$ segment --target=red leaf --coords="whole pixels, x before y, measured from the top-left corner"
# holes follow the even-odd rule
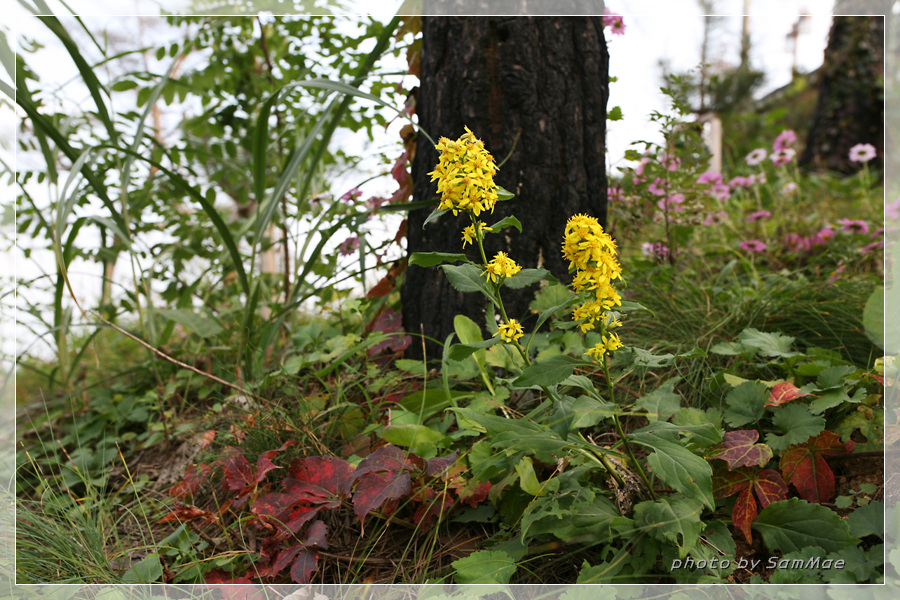
[[[234,578],[231,574],[226,572],[221,569],[214,569],[205,575],[205,584],[212,584],[245,585],[249,584],[252,585],[253,583],[250,579],[245,576]],[[225,596],[231,598],[245,597],[241,595],[242,596]],[[235,592],[244,591],[240,589],[236,589]],[[229,588],[224,588],[223,591],[227,590]]]
[[[425,474],[429,477],[443,477],[448,474],[449,470],[457,460],[458,455],[455,451],[453,453],[447,456],[434,458],[426,460]]]
[[[810,438],[806,443],[789,447],[782,455],[779,466],[786,480],[794,485],[803,499],[818,503],[830,501],[835,495],[835,482],[834,475],[823,456],[834,456],[852,451],[854,442],[841,443],[839,435],[829,431],[824,431],[814,438]]]
[[[362,461],[358,465],[351,479],[356,480],[369,473],[381,473],[389,471],[414,471],[416,466],[407,459],[407,454],[396,446],[390,445],[386,445],[376,450],[370,454]]]
[[[317,562],[318,552],[314,549],[310,550],[305,550],[300,553],[290,570],[291,578],[295,583],[302,584],[309,583],[310,577],[313,572],[317,570]]]
[[[297,459],[290,464],[289,473],[293,479],[321,489],[323,493],[332,496],[339,496],[348,493],[354,472],[353,466],[345,460],[334,457],[306,457]]]
[[[492,487],[491,482],[487,481],[485,482],[471,482],[456,491],[458,497],[461,502],[475,508],[482,502],[487,499],[488,494]]]
[[[317,516],[320,511],[327,506],[306,507],[308,506],[299,506],[294,509],[289,518],[284,524],[280,526],[280,530],[274,537],[275,540],[282,541],[296,535],[305,524]]]
[[[411,345],[412,340],[411,336],[403,334],[402,319],[401,315],[388,306],[378,314],[365,328],[369,331],[378,331],[386,334],[387,336],[384,340],[370,347],[367,351],[368,356],[375,356],[388,349],[397,352],[404,350]]]
[[[733,510],[732,517],[733,524],[745,534],[748,544],[752,544],[751,525],[757,514],[757,504],[753,497],[749,486],[746,486],[738,496]]]
[[[327,526],[322,520],[317,520],[312,523],[307,530],[303,543],[304,546],[308,547],[316,547],[324,549],[328,549],[327,538]]]
[[[386,501],[399,499],[411,491],[411,479],[409,473],[390,471],[380,473],[368,472],[360,479],[353,496],[354,511],[361,521],[372,511],[382,506]]]
[[[800,393],[800,389],[792,383],[786,382],[782,382],[772,387],[768,401],[765,405],[767,407],[775,407],[780,406],[797,398],[809,395],[805,393]]]
[[[158,521],[158,523],[177,522],[183,523],[207,518],[209,523],[216,519],[216,515],[210,512],[194,506],[182,506],[172,509],[168,514]]]
[[[720,463],[713,463],[713,495],[715,499],[719,499],[731,496],[750,487],[753,475],[750,469],[746,467],[741,467],[733,471],[729,470]]]
[[[184,498],[188,496],[193,496],[198,490],[200,485],[212,470],[211,466],[207,464],[191,465],[186,468],[185,472],[184,479],[171,487],[168,494],[172,497]]]
[[[767,507],[771,502],[783,500],[787,500],[787,485],[784,481],[780,473],[772,469],[764,469],[757,472],[753,480],[753,486],[760,503],[763,508]]]
[[[305,549],[303,544],[297,544],[280,552],[270,566],[260,570],[260,575],[271,578],[275,577],[292,562],[299,553]]]
[[[432,524],[432,521],[439,520],[449,513],[454,503],[453,499],[445,492],[441,491],[436,498],[429,498],[423,505],[419,506],[414,515],[414,521],[417,526],[428,527]]]
[[[200,436],[199,442],[201,450],[209,446],[214,440],[216,436],[216,430],[209,430]]]
[[[276,466],[271,459],[277,454],[290,446],[299,443],[296,441],[289,441],[284,443],[281,447],[275,450],[266,451],[260,454],[257,461],[256,472],[254,480],[255,485],[262,482],[268,472],[275,469],[281,469],[282,467]]]
[[[254,476],[252,467],[243,455],[241,449],[236,447],[227,447],[225,450],[225,456],[220,462],[222,466],[226,485],[231,491],[237,491],[242,489],[249,485],[253,485]]]
[[[723,442],[711,448],[711,452],[709,458],[725,460],[731,470],[744,466],[764,466],[774,456],[770,447],[764,444],[755,444],[759,437],[759,432],[755,430],[739,430],[727,432],[723,435]]]

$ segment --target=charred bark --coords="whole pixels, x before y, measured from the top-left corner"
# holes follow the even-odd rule
[[[507,158],[494,180],[517,196],[511,201],[499,203],[493,214],[482,218],[488,224],[514,213],[524,225],[522,234],[513,229],[487,237],[485,249],[489,259],[498,251],[505,251],[524,268],[544,267],[563,282],[569,279],[560,248],[565,223],[572,214],[589,213],[605,223],[606,214],[605,138],[608,91],[608,58],[601,17],[491,17],[422,17],[421,83],[416,105],[420,126],[434,137],[458,138],[467,125],[499,162]],[[455,314],[465,314],[481,325],[485,320],[486,299],[474,294],[462,294],[452,289],[441,269],[409,266],[402,288],[404,328],[415,335],[421,331],[442,343],[452,331]],[[408,251],[461,252],[461,230],[468,222],[449,213],[422,228],[430,209],[409,214]],[[438,161],[438,152],[420,135],[413,165],[414,200],[437,199],[435,185],[427,174]],[[530,302],[537,288],[533,286],[519,292],[502,290],[509,317],[528,324]],[[440,358],[440,346],[431,343],[427,350],[429,358]],[[469,247],[471,259],[477,261],[477,251]]]

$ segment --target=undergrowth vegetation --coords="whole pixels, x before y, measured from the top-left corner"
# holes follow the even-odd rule
[[[634,166],[611,176],[608,227],[588,215],[573,215],[557,242],[572,268],[563,280],[515,255],[485,256],[484,237],[528,229],[527,218],[490,219],[495,202],[516,202],[475,131],[435,142],[442,159],[433,172],[435,217],[449,210],[472,218],[459,243],[479,249],[480,261],[459,253],[420,253],[392,261],[388,252],[403,247],[404,224],[381,245],[366,227],[373,218],[413,208],[407,158],[416,135],[406,126],[402,159],[390,161],[395,197],[367,199],[357,188],[342,195],[318,190],[323,164],[344,160],[326,144],[338,126],[365,128],[387,119],[350,111],[353,96],[386,106],[387,86],[359,90],[393,38],[415,63],[414,23],[373,24],[335,52],[358,53],[360,38],[376,37],[377,48],[358,57],[359,71],[329,74],[352,84],[316,78],[271,88],[252,109],[242,168],[227,177],[250,177],[239,187],[254,216],[225,222],[214,204],[225,183],[180,175],[203,162],[119,126],[147,120],[152,105],[175,83],[174,70],[150,84],[132,74],[112,91],[141,87],[144,111],[103,118],[109,151],[100,157],[41,113],[24,60],[19,98],[33,129],[25,140],[47,158],[47,171],[20,176],[20,229],[57,252],[49,305],[28,307],[57,353],[51,359],[21,354],[17,372],[17,582],[94,583],[883,583],[885,383],[897,367],[882,351],[884,243],[879,173],[870,172],[859,148],[860,173],[844,178],[796,169],[793,131],[773,132],[734,174],[709,172],[709,154],[691,127],[678,78],[669,82],[672,111],[653,115],[666,140],[628,153]],[[403,353],[422,338],[401,328],[399,285],[406,268],[440,268],[457,291],[484,295],[490,305],[482,324],[459,314],[440,360],[411,360]],[[133,270],[130,290],[102,296],[95,311],[72,298],[67,265],[77,258],[109,267],[120,254]],[[533,290],[534,330],[506,316],[504,290]],[[313,131],[272,139],[268,124],[302,110],[312,112]],[[284,107],[275,100],[299,87],[336,94],[334,101]],[[44,208],[30,198],[30,178],[50,180],[59,200]],[[156,210],[149,199],[163,188],[195,206],[190,210]],[[259,258],[274,248],[293,254],[281,273],[258,269]],[[101,108],[104,88],[73,44],[81,74]],[[139,235],[151,212],[172,240],[151,243]],[[71,160],[73,182],[56,172],[51,143]],[[84,226],[100,231],[100,248],[81,247],[77,233]],[[58,19],[44,19],[56,37],[70,39]],[[311,228],[292,240],[289,226],[299,219]],[[114,182],[95,177],[101,168],[124,174]],[[200,226],[212,236],[204,244],[195,241]],[[177,254],[174,273],[162,267]]]

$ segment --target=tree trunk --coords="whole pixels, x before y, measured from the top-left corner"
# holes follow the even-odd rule
[[[859,143],[870,143],[878,150],[878,157],[869,163],[869,167],[881,168],[883,153],[883,73],[884,18],[879,17],[856,17],[834,16],[819,78],[817,104],[808,135],[806,147],[799,164],[846,173],[851,173],[861,168],[861,164],[850,161],[848,155],[850,148]]]
[[[501,249],[524,268],[544,267],[561,281],[568,282],[567,264],[562,258],[561,243],[566,220],[575,213],[588,213],[605,223],[606,211],[605,139],[608,90],[608,55],[600,17],[537,18],[533,17],[422,17],[421,83],[416,104],[420,126],[436,140],[440,136],[457,139],[468,125],[499,164],[505,159],[494,181],[516,195],[513,200],[497,204],[494,214],[481,217],[488,225],[512,213],[522,222],[523,233],[511,228],[498,235],[488,235],[484,246],[489,259]],[[414,335],[421,331],[441,344],[452,331],[455,314],[465,314],[481,325],[485,322],[486,299],[476,294],[461,294],[451,287],[441,269],[410,266],[401,289],[405,329]],[[461,230],[469,223],[449,212],[422,229],[430,209],[409,213],[408,253],[424,251],[461,252]],[[437,165],[439,154],[424,136],[420,136],[413,166],[414,200],[437,199],[436,186],[427,174]],[[503,288],[503,298],[509,317],[521,320],[528,330],[530,312],[528,306],[537,288],[532,286],[517,293]],[[428,343],[428,358],[440,358],[440,344]],[[478,263],[477,251],[468,246],[470,258]],[[413,343],[414,355],[421,354],[421,345]]]

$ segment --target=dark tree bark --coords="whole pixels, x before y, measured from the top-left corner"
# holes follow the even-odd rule
[[[488,235],[485,246],[489,259],[498,251],[504,251],[524,268],[544,267],[563,282],[570,279],[560,250],[566,219],[577,213],[591,214],[605,224],[606,210],[605,138],[608,91],[608,55],[600,17],[491,17],[422,17],[421,83],[416,104],[420,126],[433,137],[459,138],[467,125],[499,163],[509,156],[495,177],[496,183],[517,195],[512,201],[498,203],[493,215],[481,216],[488,225],[512,213],[523,223],[523,233],[510,228],[499,235]],[[405,329],[412,334],[423,333],[442,342],[452,332],[454,315],[462,313],[483,325],[486,300],[477,294],[461,294],[451,287],[441,269],[410,266],[401,289]],[[469,224],[462,214],[455,218],[450,212],[422,228],[430,210],[420,210],[409,215],[408,251],[461,252],[461,229]],[[419,136],[413,166],[414,200],[437,199],[436,186],[427,174],[437,164],[439,154],[424,136]],[[537,288],[532,286],[518,293],[503,288],[503,298],[509,317],[528,324],[530,302]],[[428,358],[440,358],[440,345],[428,345]],[[469,257],[477,263],[477,251],[469,247]]]
[[[870,143],[878,150],[878,157],[869,163],[870,167],[881,168],[883,155],[884,108],[882,79],[883,75],[884,19],[878,16],[834,16],[819,78],[817,104],[808,135],[806,148],[800,159],[800,164],[849,174],[861,168],[859,163],[851,162],[848,157],[850,148],[859,143]]]

